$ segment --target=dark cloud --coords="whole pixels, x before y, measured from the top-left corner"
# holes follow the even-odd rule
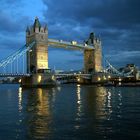
[[[140,20],[139,15],[139,11],[140,1],[138,0],[112,0],[99,0],[87,0],[70,0],[72,1],[66,0],[61,0],[61,2],[56,0],[50,0],[52,1],[44,0],[43,0],[46,5],[48,6],[48,11],[44,14],[47,15],[49,19],[51,16],[51,19],[59,21],[63,18],[63,21],[66,21],[71,19],[79,22],[82,24],[90,22],[90,23],[94,21],[98,23],[100,28],[101,25],[100,24],[104,23],[104,26],[108,24],[108,25],[112,27],[113,26],[119,26],[120,28],[136,26],[134,25],[139,24]]]
[[[5,50],[8,49],[13,50],[18,49],[23,46],[24,43],[25,45],[25,32],[27,25],[30,25],[32,19],[29,18],[28,13],[26,16],[25,11],[27,10],[23,10],[24,6],[26,9],[25,1],[23,0],[1,0],[0,3],[0,39],[0,48]]]
[[[13,34],[17,34],[21,32],[25,31],[25,27],[27,26],[29,22],[29,18],[27,17],[19,17],[18,19],[14,19],[11,15],[9,15],[5,12],[1,10],[0,11],[0,24],[1,22],[0,27],[0,32],[2,33],[6,33],[10,34],[9,33]]]
[[[24,3],[24,1],[22,0],[0,0],[0,9],[4,9],[5,11],[9,11],[10,10],[11,11],[11,15],[15,15],[15,14],[19,13],[21,7],[23,7]]]
[[[25,42],[25,32],[26,26],[29,21],[28,17],[19,17],[19,19],[18,20],[12,19],[13,18],[7,15],[4,15],[1,11],[0,18],[0,48],[1,52],[4,52],[1,56],[0,60],[1,59],[6,57],[13,52],[24,46]]]
[[[3,32],[10,32],[14,33],[20,31],[21,29],[18,22],[14,21],[13,21],[12,17],[11,17],[7,15],[5,14],[7,13],[5,13],[1,11],[0,10],[1,15],[0,13],[0,23],[1,23],[0,27],[0,31]]]
[[[119,67],[123,66],[129,62],[130,63],[135,63],[138,67],[139,65],[140,55],[140,51],[121,51],[115,52],[117,51],[113,51],[105,57],[114,65],[118,64]]]

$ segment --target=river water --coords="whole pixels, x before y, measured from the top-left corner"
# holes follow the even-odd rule
[[[105,140],[129,140],[140,139],[140,87],[99,87],[88,85],[79,85],[67,84],[60,87],[52,88],[21,89],[18,85],[8,85],[4,84],[0,86],[0,140],[13,140],[17,139],[26,140],[38,139],[55,140]]]

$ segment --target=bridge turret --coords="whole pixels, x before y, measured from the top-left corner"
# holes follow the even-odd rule
[[[40,31],[41,25],[39,20],[38,17],[36,17],[33,25],[34,31],[34,32],[38,33]]]
[[[48,28],[46,24],[44,27],[44,32],[47,33],[48,32]]]
[[[96,37],[94,32],[91,32],[87,41],[86,42],[87,45],[90,45],[95,47],[99,46],[97,47],[101,46],[101,41],[99,37]]]
[[[27,25],[26,31],[26,35],[29,35],[30,34],[30,30],[28,26]]]

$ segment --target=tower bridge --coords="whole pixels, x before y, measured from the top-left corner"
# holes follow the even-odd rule
[[[27,27],[26,34],[26,43],[27,45],[33,42],[34,41],[36,42],[34,46],[33,47],[31,52],[27,52],[27,72],[36,73],[40,69],[48,69],[48,47],[50,46],[68,49],[76,50],[80,50],[84,52],[84,69],[85,73],[92,72],[98,72],[102,70],[102,54],[101,41],[100,39],[96,37],[94,33],[91,33],[89,39],[85,42],[82,43],[84,44],[77,43],[76,41],[66,42],[68,41],[49,39],[48,36],[48,29],[45,25],[45,27],[41,26],[41,24],[38,18],[36,18],[34,24],[30,27],[31,28]]]
[[[67,42],[67,41],[51,39],[48,38],[48,30],[47,26],[42,26],[38,18],[36,18],[32,27],[27,27],[26,34],[26,42],[27,46],[33,42],[35,42],[35,43],[31,49],[29,50],[31,51],[27,51],[27,73],[31,73],[32,74],[32,78],[30,79],[26,77],[27,78],[23,79],[24,83],[28,83],[29,80],[33,85],[44,84],[44,81],[48,81],[48,79],[51,79],[50,74],[46,73],[47,72],[40,73],[40,70],[44,70],[45,71],[49,69],[48,52],[48,47],[57,47],[72,50],[79,50],[84,52],[84,73],[86,74],[94,72],[100,72],[102,69],[102,52],[101,41],[100,39],[96,37],[94,33],[91,33],[87,41],[82,43],[79,43],[75,41]]]
[[[26,45],[22,48],[17,51],[0,62],[0,68],[2,68],[4,73],[0,72],[0,77],[7,76],[21,76],[22,78],[22,85],[25,86],[43,86],[55,84],[56,77],[57,78],[71,76],[73,75],[59,74],[52,74],[49,68],[48,53],[48,47],[55,47],[62,48],[70,50],[76,50],[83,51],[84,63],[84,69],[83,74],[77,74],[76,77],[78,81],[80,78],[89,80],[92,82],[96,81],[98,77],[97,76],[104,71],[106,71],[106,69],[102,67],[102,46],[100,38],[96,37],[94,33],[91,33],[89,37],[85,42],[83,40],[83,43],[79,43],[75,41],[71,41],[71,42],[61,40],[51,39],[48,38],[48,30],[47,26],[42,26],[38,18],[36,18],[33,25],[29,27],[27,27],[26,32]],[[111,70],[107,73],[115,74],[121,77],[124,73],[120,72],[115,68],[107,61],[106,61],[110,69]],[[21,66],[22,65],[22,74],[19,70]],[[132,73],[125,75],[126,76],[130,75]]]

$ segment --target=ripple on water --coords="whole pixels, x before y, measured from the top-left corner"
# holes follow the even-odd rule
[[[140,135],[139,131],[140,125],[140,88],[124,87],[101,87],[78,85],[62,85],[61,87],[44,89],[39,88],[37,89],[22,89],[17,85],[1,85],[0,88],[0,138],[3,139],[71,139],[75,140],[88,139],[94,139],[98,140],[107,139],[115,140],[122,139],[140,139]]]

